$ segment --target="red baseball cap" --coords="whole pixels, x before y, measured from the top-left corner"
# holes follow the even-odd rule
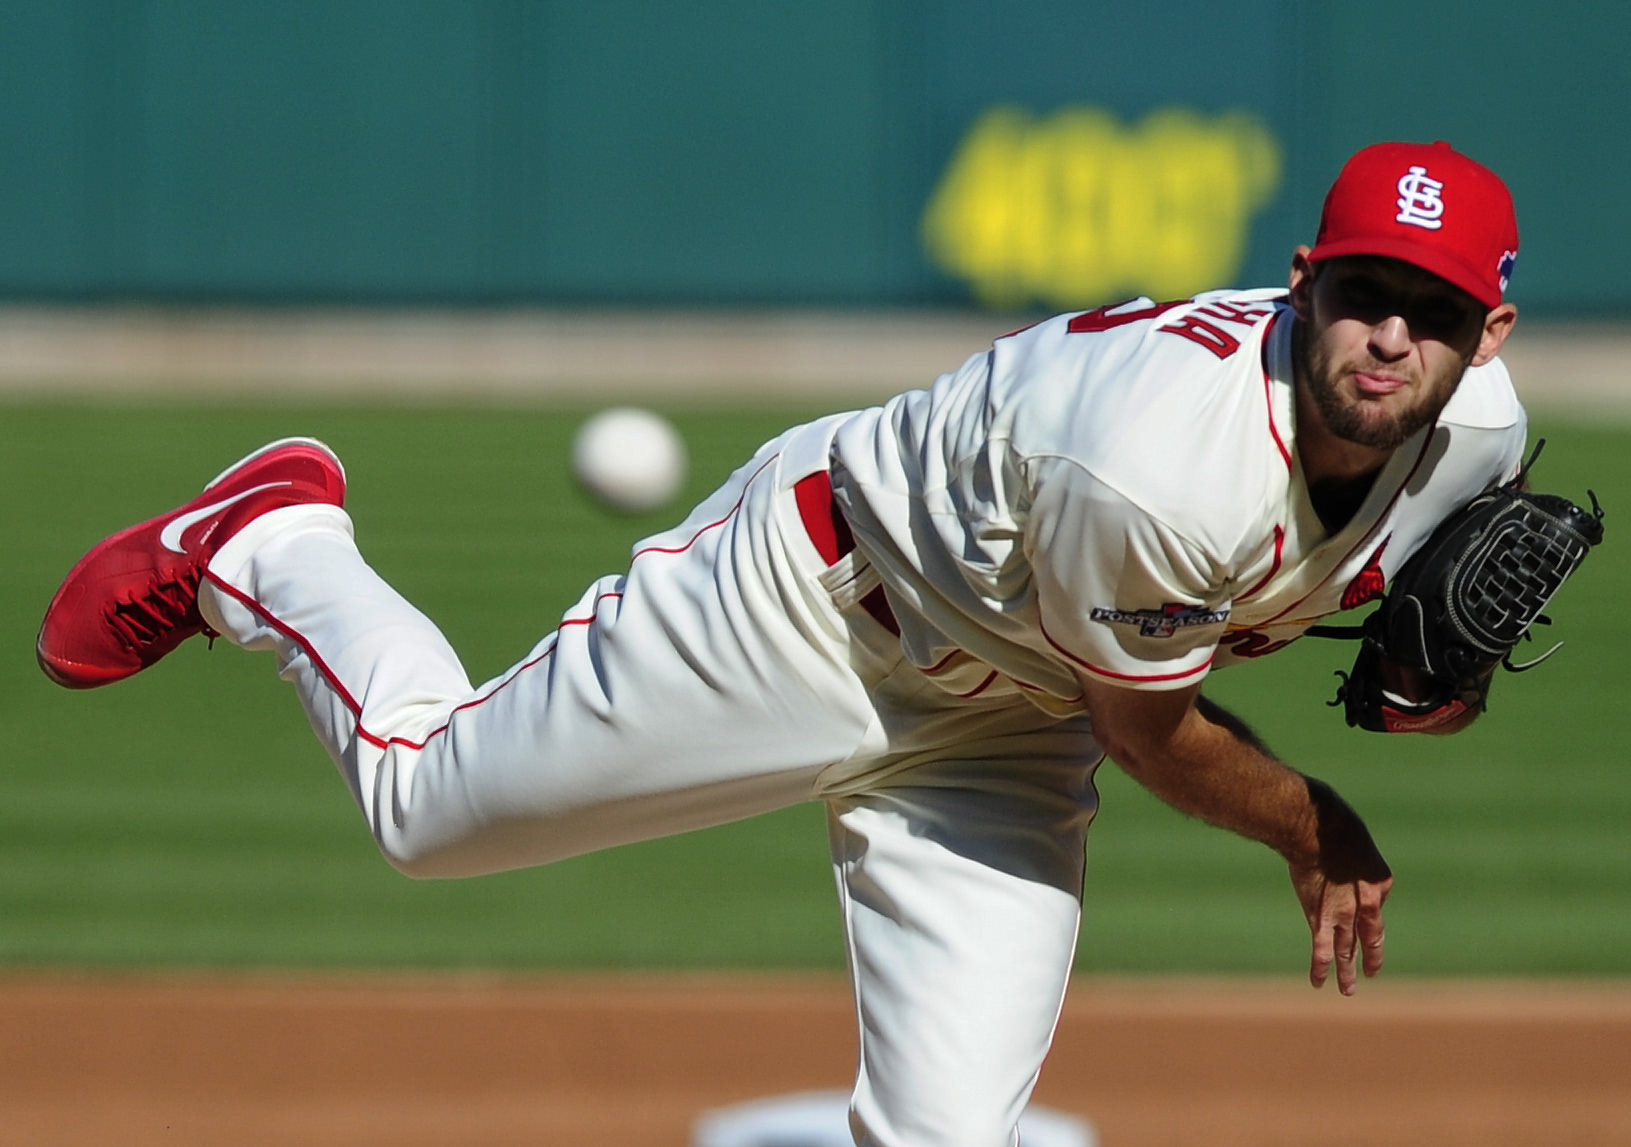
[[[1500,304],[1518,254],[1518,232],[1512,197],[1504,182],[1492,171],[1441,141],[1435,143],[1381,142],[1362,149],[1347,162],[1327,195],[1311,262],[1346,255],[1380,255],[1404,260],[1446,279],[1493,309]]]

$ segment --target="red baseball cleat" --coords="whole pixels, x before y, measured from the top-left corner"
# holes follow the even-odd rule
[[[92,548],[70,571],[48,607],[37,640],[37,660],[48,677],[67,688],[86,689],[121,680],[157,662],[187,638],[209,630],[197,604],[198,587],[207,563],[228,539],[250,521],[271,510],[294,504],[344,504],[345,476],[341,462],[327,446],[313,439],[293,438],[276,441],[248,455],[209,483],[197,498],[169,512],[113,534]]]

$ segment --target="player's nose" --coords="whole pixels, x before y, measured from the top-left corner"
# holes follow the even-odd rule
[[[1392,361],[1408,355],[1412,339],[1409,324],[1402,315],[1390,315],[1372,324],[1369,341],[1372,352],[1381,361]]]

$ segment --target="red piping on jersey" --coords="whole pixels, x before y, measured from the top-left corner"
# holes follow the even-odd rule
[[[1274,528],[1274,554],[1270,570],[1261,580],[1244,593],[1237,597],[1235,601],[1243,601],[1253,596],[1262,590],[1278,573],[1282,565],[1285,536],[1285,529],[1277,523]]]
[[[935,664],[925,668],[920,667],[919,672],[928,677],[935,677],[961,655],[977,660],[960,648],[954,649]],[[985,678],[971,690],[953,695],[966,700],[978,695],[988,689],[1001,674],[998,670],[992,668]],[[1021,689],[1039,693],[1048,692],[1040,687],[1009,676],[1008,679]],[[1065,700],[1075,701],[1083,699],[1079,695]]]
[[[692,547],[703,534],[722,525],[738,512],[746,495],[747,490],[765,469],[779,457],[779,453],[773,455],[752,474],[743,485],[743,494],[724,516],[699,528],[695,534],[682,546],[670,547],[650,546],[634,552],[631,561],[647,553],[658,553],[673,554],[682,553]]]
[[[997,670],[992,670],[976,687],[964,693],[956,694],[959,699],[970,699],[985,691],[998,676]]]
[[[1052,696],[1057,695],[1049,694],[1044,688],[1013,678],[1009,678],[1022,690]],[[1075,696],[1062,699],[1069,703],[1075,703],[1085,700],[1085,693],[1078,692]]]
[[[1276,312],[1270,319],[1265,329],[1261,347],[1261,354],[1267,415],[1269,430],[1289,471],[1292,466],[1292,455],[1275,421],[1273,398],[1273,380],[1268,361],[1270,342],[1274,327],[1281,317],[1281,312]]]
[[[1203,672],[1211,665],[1213,659],[1210,655],[1205,662],[1191,669],[1165,674],[1141,675],[1122,673],[1100,667],[1078,656],[1055,641],[1039,620],[1039,630],[1051,646],[1066,658],[1098,675],[1121,680],[1151,682],[1177,680]]]
[[[943,670],[964,651],[960,649],[954,649],[936,663],[921,670],[925,675],[933,676]]]
[[[343,703],[357,718],[357,735],[363,740],[381,749],[399,745],[416,751],[423,750],[430,741],[447,730],[454,715],[484,703],[515,680],[520,674],[548,658],[554,651],[554,645],[537,657],[522,664],[489,692],[461,703],[450,711],[448,720],[427,734],[422,741],[413,741],[401,736],[383,737],[369,731],[360,721],[362,706],[329,665],[301,633],[266,611],[265,607],[233,586],[206,571],[206,578],[214,585],[252,610],[280,633],[302,647],[322,675],[339,695]],[[559,627],[589,624],[595,619],[591,616],[564,619]],[[621,597],[621,592],[598,595],[594,604],[597,608],[601,601]]]
[[[1153,682],[1179,680],[1203,672],[1211,666],[1213,658],[1209,656],[1203,664],[1192,669],[1184,671],[1158,675],[1141,675],[1121,673],[1096,666],[1084,661],[1079,662],[1094,674],[1120,680],[1143,682]]]
[[[395,745],[421,752],[433,738],[446,732],[456,714],[483,704],[512,683],[523,673],[548,659],[555,650],[558,640],[538,656],[519,665],[490,691],[461,703],[450,710],[448,720],[416,742],[400,736],[383,737],[368,730],[361,722],[362,705],[304,635],[267,611],[263,605],[206,569],[205,576],[208,581],[250,609],[280,633],[301,646],[356,719],[358,737],[382,750]],[[746,497],[747,489],[779,455],[773,455],[744,483],[743,494],[724,516],[701,527],[684,545],[676,547],[649,547],[635,552],[631,560],[647,553],[678,554],[690,549],[705,533],[721,526],[737,513]],[[570,626],[590,625],[596,620],[599,605],[604,601],[620,599],[623,595],[619,590],[596,595],[589,615],[564,618],[555,633]]]
[[[1425,439],[1416,460],[1383,509],[1377,516],[1376,522],[1336,564],[1336,568],[1340,568],[1357,552],[1368,545],[1376,530],[1386,518],[1424,461],[1437,431],[1436,425]],[[1302,604],[1329,580],[1329,576],[1320,580],[1309,592],[1279,613],[1251,628],[1261,628],[1278,622]]]

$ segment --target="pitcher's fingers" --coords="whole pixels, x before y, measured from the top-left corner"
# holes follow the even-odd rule
[[[1352,995],[1356,989],[1358,977],[1356,966],[1359,945],[1352,919],[1344,917],[1336,923],[1333,933],[1333,942],[1339,989],[1343,995]]]
[[[1382,906],[1387,894],[1386,886],[1362,886],[1360,907],[1357,921],[1364,971],[1367,976],[1375,976],[1383,966],[1385,951],[1385,924],[1382,912]]]
[[[1366,977],[1374,977],[1380,972],[1384,963],[1385,929],[1378,920],[1376,928],[1362,937],[1362,947],[1363,969]]]
[[[1327,980],[1334,957],[1333,923],[1322,916],[1315,924],[1313,931],[1310,972],[1310,982],[1314,988],[1321,988]]]

